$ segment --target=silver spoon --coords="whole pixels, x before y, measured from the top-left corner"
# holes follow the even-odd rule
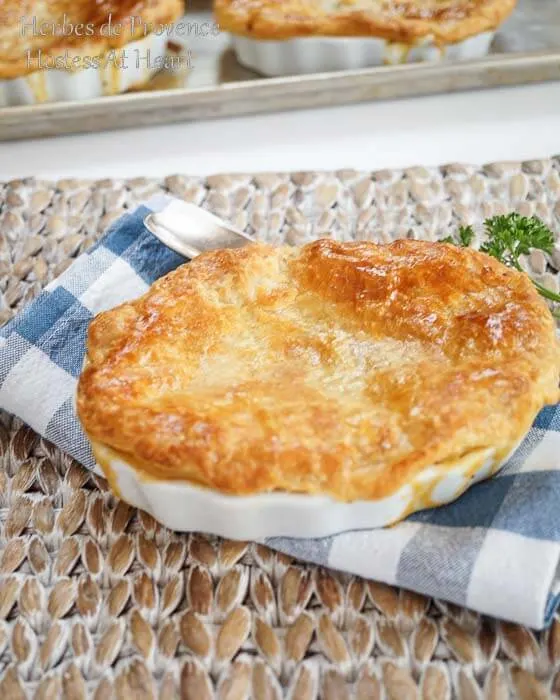
[[[153,212],[144,219],[144,226],[165,245],[177,253],[187,258],[191,259],[204,252],[224,248],[237,248],[255,242],[250,236],[236,229],[216,216],[199,207],[187,202],[178,200],[170,202],[161,212]]]

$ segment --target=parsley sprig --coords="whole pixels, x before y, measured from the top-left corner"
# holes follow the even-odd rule
[[[489,218],[484,221],[484,229],[487,236],[486,242],[479,249],[492,256],[504,264],[523,272],[519,260],[520,256],[529,254],[532,249],[538,249],[548,253],[552,252],[554,244],[554,236],[548,227],[536,216],[526,217],[514,212],[506,215],[500,215]],[[459,236],[461,246],[466,247],[470,245],[476,236],[471,225],[460,227]],[[536,288],[542,296],[551,301],[560,303],[560,295],[553,292],[536,281],[532,280]],[[447,237],[442,241],[454,243],[452,237]],[[560,311],[552,311],[555,317],[560,319]]]
[[[460,242],[463,247],[467,247],[471,244],[475,237],[475,233],[472,227],[470,226],[460,226],[458,231]],[[449,236],[441,240],[444,242],[455,244],[455,242],[452,236]]]

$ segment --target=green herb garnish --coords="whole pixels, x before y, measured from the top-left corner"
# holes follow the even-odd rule
[[[492,256],[507,266],[523,271],[519,261],[519,257],[530,253],[531,249],[538,249],[548,253],[552,252],[554,244],[554,236],[548,227],[536,216],[526,217],[516,213],[494,216],[484,221],[484,228],[487,235],[487,241],[481,246],[480,250]],[[459,229],[460,246],[467,247],[472,243],[475,235],[472,226],[464,226]],[[560,303],[560,295],[551,291],[533,279],[532,281],[536,288],[542,296],[553,302]],[[454,243],[452,237],[447,237],[442,241]],[[560,319],[560,311],[552,311],[555,317]]]
[[[475,237],[475,233],[472,227],[470,226],[461,226],[459,229],[459,236],[462,246],[467,247],[471,244]]]
[[[505,264],[520,270],[522,269],[518,260],[520,255],[529,254],[531,249],[539,249],[548,253],[552,252],[554,241],[553,234],[538,217],[524,217],[516,213],[505,215],[495,216],[483,222],[489,240],[480,247],[482,251],[496,258]]]

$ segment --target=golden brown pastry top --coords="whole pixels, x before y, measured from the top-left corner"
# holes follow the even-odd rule
[[[9,79],[26,75],[45,65],[45,56],[67,56],[95,57],[105,52],[146,36],[146,27],[157,29],[174,21],[184,13],[182,0],[0,0],[0,79]],[[40,50],[43,61],[38,60]]]
[[[389,41],[410,44],[431,36],[436,44],[454,43],[479,33],[493,30],[509,16],[518,0],[341,0],[337,2],[330,0],[214,0],[214,14],[221,29],[238,35],[261,39],[286,39],[305,36],[378,37]]]
[[[156,282],[143,297],[96,316],[89,328],[87,367],[79,379],[77,406],[85,431],[93,441],[110,447],[146,474],[159,479],[186,479],[225,492],[242,494],[274,490],[329,494],[339,499],[378,498],[397,490],[426,466],[449,462],[472,451],[494,446],[500,455],[509,451],[528,429],[541,406],[559,399],[560,348],[552,315],[526,275],[507,268],[485,254],[447,244],[402,240],[386,245],[321,240],[299,248],[256,245],[204,254]]]

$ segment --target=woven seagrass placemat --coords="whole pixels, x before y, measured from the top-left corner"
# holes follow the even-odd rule
[[[560,695],[560,619],[543,634],[489,619],[435,600],[299,563],[261,546],[170,532],[112,496],[104,480],[88,472],[9,415],[0,415],[0,698],[183,698],[191,700],[361,699],[536,699]],[[316,237],[387,240],[399,237],[441,238],[461,224],[513,209],[538,216],[560,231],[560,158],[519,163],[496,163],[481,167],[450,165],[437,169],[414,168],[403,171],[225,175],[203,178],[174,176],[159,180],[41,182],[31,179],[0,184],[0,322],[5,322],[100,235],[115,217],[155,192],[165,191],[202,205],[266,241],[299,244]],[[560,248],[550,257],[535,252],[526,263],[545,286],[559,290]]]

